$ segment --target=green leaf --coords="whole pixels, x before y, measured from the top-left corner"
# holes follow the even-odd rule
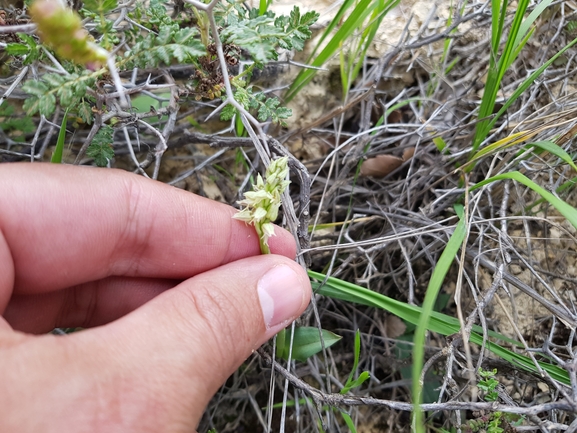
[[[318,328],[314,327],[295,327],[294,332],[292,352],[292,359],[304,362],[310,357],[318,353],[322,350],[323,346]],[[277,357],[288,360],[290,345],[290,330],[282,330],[277,337]],[[339,341],[342,337],[323,329],[322,332],[322,338],[324,343],[324,347],[327,348]]]
[[[320,282],[311,281],[316,294],[382,309],[396,315],[411,324],[418,324],[422,313],[422,308],[393,299],[357,285],[332,277],[328,277],[323,274],[308,270],[308,274],[311,278]],[[531,358],[507,349],[491,341],[484,339],[482,335],[483,331],[480,326],[474,325],[470,337],[471,342],[478,345],[485,344],[487,349],[503,359],[524,370],[540,374],[536,368]],[[460,332],[460,324],[457,318],[433,311],[428,324],[428,330],[447,336]],[[546,362],[538,361],[539,366],[550,374],[552,378],[566,385],[571,384],[567,371],[560,367]],[[500,334],[490,331],[488,336],[502,340],[522,348],[520,343]]]
[[[82,100],[78,106],[77,109],[77,113],[80,118],[86,123],[89,125],[92,124],[93,118],[93,114],[92,109],[90,105],[87,101],[83,100]]]
[[[552,63],[569,49],[577,43],[577,37],[560,50],[547,61],[537,69],[526,79],[522,82],[494,116],[489,119],[481,120],[477,125],[474,140],[472,154],[472,158],[474,158],[478,148],[494,126],[498,120],[507,110],[529,87]],[[491,115],[494,107],[494,98],[492,104],[484,104],[485,95],[488,91],[487,87],[498,87],[499,83],[491,81],[496,81],[497,77],[488,77],[485,91],[483,97],[481,107],[484,108],[479,114],[480,119]],[[493,90],[496,99],[497,90]]]
[[[70,107],[77,98],[75,98],[75,95],[73,91],[72,86],[68,85],[67,85],[60,87],[57,92],[60,99],[61,105],[66,107]]]
[[[541,142],[530,143],[528,146],[538,147],[558,157],[562,160],[568,164],[577,172],[577,165],[573,161],[570,155],[563,149],[555,143],[550,141],[539,141]]]
[[[19,43],[8,43],[5,49],[5,52],[9,55],[16,56],[25,55],[29,53],[31,48],[27,45]]]
[[[117,0],[84,0],[83,7],[87,10],[94,13],[105,13],[116,9],[118,5]]]
[[[34,96],[30,96],[24,101],[23,108],[26,112],[28,116],[31,116],[37,113],[38,111],[39,98]]]
[[[319,68],[337,52],[341,49],[343,43],[356,31],[361,28],[365,20],[374,9],[378,6],[378,2],[371,0],[360,0],[355,6],[349,17],[344,22],[340,22],[345,11],[344,6],[350,7],[354,2],[345,2],[334,19],[323,35],[323,39],[328,37],[332,33],[333,29],[338,28],[335,34],[330,37],[329,41],[323,49],[310,64],[315,67]],[[288,102],[312,79],[318,70],[308,68],[301,71],[285,95],[285,101]],[[397,4],[399,0],[396,0],[391,3]]]
[[[260,13],[258,9],[253,8],[247,13],[242,13],[237,16],[233,14],[228,14],[224,28],[221,33],[223,42],[240,46],[247,50],[255,62],[260,65],[277,59],[278,55],[276,51],[276,47],[301,50],[304,45],[304,41],[311,36],[310,26],[318,19],[318,14],[314,12],[308,13],[301,17],[298,7],[294,7],[290,17],[281,16],[275,19],[275,14],[269,11]]]
[[[220,119],[223,121],[228,121],[232,119],[236,113],[237,111],[235,107],[231,104],[227,104],[221,111],[220,115]]]
[[[40,114],[46,116],[50,116],[54,112],[56,105],[56,98],[53,93],[49,93],[44,95],[38,99],[38,110]]]
[[[455,208],[460,219],[435,266],[428,285],[422,307],[422,314],[420,315],[414,337],[413,363],[412,374],[413,380],[412,392],[413,402],[415,405],[414,416],[416,425],[421,425],[422,416],[422,412],[419,407],[421,403],[423,390],[419,378],[423,368],[424,358],[425,337],[436,299],[446,275],[466,237],[467,231],[466,221],[464,219],[462,205]]]
[[[25,92],[40,98],[46,94],[49,90],[48,85],[42,81],[32,80],[27,80],[22,87],[22,90]]]
[[[4,132],[8,133],[12,131],[20,131],[26,134],[35,131],[36,127],[30,116],[14,116],[15,110],[14,106],[6,102],[0,107],[0,117],[4,118],[0,123],[0,127]]]
[[[349,429],[351,433],[357,433],[357,431],[353,421],[349,414],[344,411],[341,408],[340,413],[345,423]]]
[[[341,394],[345,394],[351,390],[352,389],[361,386],[364,382],[370,378],[370,373],[367,371],[363,371],[359,376],[358,378],[349,382],[347,382],[346,386],[342,388],[340,392]]]
[[[69,109],[67,109],[64,114],[59,133],[56,146],[53,154],[51,159],[51,163],[55,163],[60,164],[62,161],[63,151],[66,133],[67,118]]]
[[[104,125],[96,134],[93,139],[87,150],[87,156],[94,158],[96,165],[100,167],[105,167],[114,156],[114,151],[112,147],[113,137],[114,131],[112,127],[108,125]]]
[[[65,77],[62,75],[54,73],[50,73],[42,76],[42,80],[48,84],[52,87],[57,87],[62,85],[66,82],[67,82],[69,78]]]
[[[473,185],[470,189],[471,192],[493,182],[500,180],[509,179],[514,180],[525,185],[540,195],[554,207],[577,229],[577,209],[560,199],[531,180],[518,171],[497,175]]]
[[[354,376],[357,370],[360,356],[361,340],[361,335],[358,328],[355,334],[354,351],[354,361],[353,366],[346,382],[340,393],[345,394],[351,389],[359,386],[370,377],[369,372],[363,372],[355,381]]]

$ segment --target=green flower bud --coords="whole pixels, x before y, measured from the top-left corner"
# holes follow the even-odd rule
[[[72,10],[66,7],[58,0],[36,0],[29,9],[30,15],[38,27],[38,31],[44,43],[54,50],[58,56],[93,69],[97,69],[108,60],[108,52],[93,42],[92,38],[83,27],[79,16]]]

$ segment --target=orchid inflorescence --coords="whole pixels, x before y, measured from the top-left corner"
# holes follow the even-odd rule
[[[253,186],[253,190],[246,192],[243,200],[238,201],[239,206],[240,205],[245,207],[233,216],[234,218],[245,222],[254,225],[259,238],[261,250],[262,254],[270,254],[270,249],[268,243],[269,237],[275,235],[273,222],[277,219],[279,210],[281,203],[281,195],[290,183],[287,179],[288,173],[288,157],[282,157],[272,161],[268,167],[265,174],[266,182],[259,173],[256,182]]]

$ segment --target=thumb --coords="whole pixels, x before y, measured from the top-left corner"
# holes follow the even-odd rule
[[[240,260],[193,277],[175,288],[164,293],[114,324],[97,329],[91,337],[104,342],[103,351],[121,367],[120,375],[108,385],[117,388],[114,395],[119,398],[142,403],[142,413],[135,418],[133,411],[130,418],[143,425],[125,427],[137,427],[144,431],[167,431],[166,427],[172,425],[186,425],[194,430],[210,398],[252,352],[302,313],[311,298],[310,283],[304,270],[294,262],[282,256],[265,255]]]

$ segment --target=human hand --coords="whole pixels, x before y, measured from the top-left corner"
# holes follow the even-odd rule
[[[277,236],[269,240],[273,255],[260,255],[259,241],[253,228],[231,218],[235,209],[129,173],[112,170],[38,164],[0,164],[0,315],[0,409],[0,432],[193,432],[209,400],[231,373],[258,347],[303,312],[310,299],[310,284],[304,270],[292,261],[296,247],[289,232],[276,228]],[[58,326],[92,328],[63,337],[43,334]]]

